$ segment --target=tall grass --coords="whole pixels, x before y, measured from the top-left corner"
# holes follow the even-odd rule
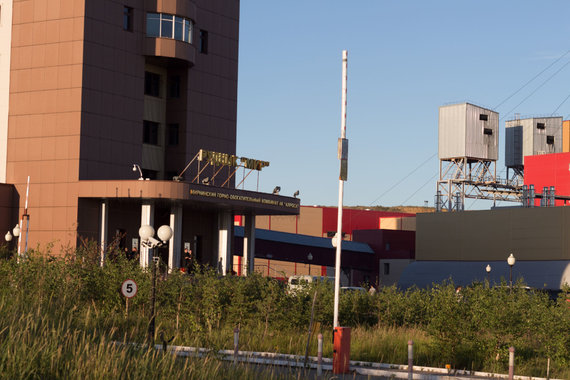
[[[261,376],[258,369],[222,364],[214,358],[182,360],[150,350],[112,344],[113,341],[145,343],[149,318],[150,274],[118,255],[103,268],[97,266],[97,247],[86,247],[67,257],[54,259],[32,251],[28,259],[18,263],[13,259],[0,260],[0,377],[9,378],[139,378],[171,377],[188,378],[271,378],[277,374],[266,373]],[[407,364],[407,341],[413,339],[415,364],[442,367],[447,363],[456,368],[506,373],[509,346],[516,346],[517,375],[546,376],[546,359],[551,358],[551,377],[570,378],[570,311],[564,299],[553,303],[545,295],[516,290],[511,293],[506,287],[490,288],[481,284],[464,289],[458,297],[452,283],[436,284],[431,290],[413,289],[403,292],[393,287],[381,289],[376,295],[348,293],[341,296],[339,316],[342,325],[352,327],[351,359],[402,364]],[[316,337],[319,332],[324,336],[324,356],[332,357],[332,289],[322,284],[291,294],[278,282],[256,275],[246,278],[218,276],[209,268],[196,268],[191,275],[174,273],[159,281],[157,292],[157,342],[161,334],[173,344],[206,347],[213,350],[233,348],[233,328],[240,326],[240,350],[277,352],[304,355],[313,293],[318,292],[310,354],[316,355]],[[125,300],[120,294],[120,284],[127,278],[135,279],[139,287],[138,295],[129,301],[129,314],[125,316]],[[296,375],[278,372],[286,378]]]

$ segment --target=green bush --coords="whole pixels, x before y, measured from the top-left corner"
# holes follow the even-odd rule
[[[516,347],[517,368],[530,376],[545,376],[546,360],[550,357],[552,373],[567,377],[570,360],[570,308],[564,297],[552,302],[543,292],[525,290],[520,282],[511,290],[504,284],[494,287],[479,283],[463,288],[458,294],[453,282],[445,282],[426,289],[413,288],[403,291],[395,287],[383,287],[375,294],[352,292],[341,293],[339,308],[339,324],[354,328],[352,359],[375,360],[396,360],[405,363],[406,340],[416,340],[416,362],[421,365],[441,366],[451,363],[453,367],[497,372],[506,372],[509,346]],[[58,360],[69,361],[74,357],[66,347],[80,340],[94,349],[101,350],[112,340],[145,342],[150,312],[151,270],[142,270],[136,262],[127,261],[119,252],[109,254],[110,260],[101,268],[97,245],[86,244],[72,254],[56,259],[32,250],[19,262],[9,253],[0,262],[0,373],[21,370],[32,378],[60,376],[63,367],[49,361],[58,344],[63,348]],[[212,348],[232,348],[233,329],[239,325],[241,333],[240,348],[252,350],[278,350],[304,355],[313,299],[316,293],[311,353],[316,354],[316,332],[325,334],[325,352],[330,353],[334,290],[327,282],[315,283],[297,292],[288,292],[285,284],[257,274],[246,277],[220,276],[210,267],[196,267],[190,274],[177,272],[166,274],[163,265],[158,274],[156,301],[156,338],[174,339],[172,344],[205,346]],[[44,354],[33,356],[31,352],[19,352],[24,360],[8,364],[15,352],[6,342],[11,339],[33,340],[35,335],[56,343]],[[125,315],[126,301],[120,293],[120,285],[129,278],[138,282],[138,294],[129,301],[129,314]],[[110,357],[135,358],[139,353],[118,351]]]

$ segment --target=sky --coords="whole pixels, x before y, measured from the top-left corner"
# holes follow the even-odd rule
[[[337,206],[339,165],[337,146],[341,121],[342,50],[348,50],[347,137],[349,141],[348,179],[344,186],[344,206],[366,206],[433,205],[439,166],[438,155],[438,106],[465,101],[499,112],[500,121],[498,174],[504,177],[504,122],[518,113],[523,117],[559,115],[570,119],[570,23],[565,19],[570,12],[570,1],[505,1],[320,0],[241,0],[238,85],[237,155],[271,162],[270,166],[250,175],[245,182],[246,189],[270,192],[279,185],[282,195],[290,196],[299,189],[302,205]],[[465,209],[489,208],[489,202],[466,200]]]

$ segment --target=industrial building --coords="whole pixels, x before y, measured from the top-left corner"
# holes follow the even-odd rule
[[[64,0],[53,2],[42,0],[1,1],[0,52],[0,90],[2,99],[0,113],[0,228],[9,231],[17,222],[22,225],[18,251],[53,244],[54,255],[82,245],[89,239],[97,241],[104,261],[108,246],[140,251],[140,265],[147,266],[151,256],[150,250],[140,244],[138,230],[141,225],[169,225],[173,231],[168,247],[160,253],[171,269],[180,266],[182,249],[191,250],[199,263],[217,265],[224,273],[232,269],[233,215],[245,215],[245,258],[252,262],[256,215],[298,215],[300,199],[239,189],[236,169],[241,168],[248,172],[266,170],[269,163],[257,157],[238,156],[236,150],[236,122],[239,25],[239,0],[123,0]]]
[[[496,176],[496,168],[489,170],[497,160],[498,137],[490,137],[498,134],[497,125],[498,113],[488,117],[485,109],[467,104],[460,104],[440,108],[440,162],[453,161],[456,172],[438,181],[436,200],[441,194],[442,185],[449,185],[449,203],[439,203],[438,212],[431,214],[418,214],[416,222],[416,261],[407,266],[398,282],[404,288],[414,285],[424,286],[450,279],[460,286],[486,279],[496,283],[514,276],[514,280],[521,278],[531,287],[557,291],[565,284],[570,284],[570,242],[568,238],[570,208],[564,207],[570,199],[570,153],[562,153],[570,136],[560,117],[516,119],[506,122],[506,166],[517,173],[505,181]],[[465,198],[513,201],[513,207],[495,208],[490,210],[464,211],[462,205]],[[514,266],[506,263],[510,253],[516,258]],[[471,171],[470,163],[478,165],[479,169]],[[465,110],[475,114],[465,118]]]

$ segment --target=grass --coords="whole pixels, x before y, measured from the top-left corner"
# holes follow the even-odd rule
[[[0,378],[50,379],[55,378],[182,378],[186,379],[297,378],[300,374],[284,370],[264,369],[220,362],[216,357],[181,359],[155,351],[112,344],[116,341],[144,343],[147,335],[150,287],[149,275],[130,263],[120,262],[101,268],[80,258],[67,262],[60,260],[49,261],[33,257],[23,262],[0,260]],[[432,293],[414,292],[404,295],[393,289],[383,290],[373,298],[366,295],[341,299],[341,316],[352,324],[351,359],[356,360],[407,365],[407,341],[414,340],[414,364],[441,368],[449,363],[442,353],[442,341],[456,344],[454,368],[500,373],[507,373],[506,346],[516,345],[516,374],[546,377],[546,353],[552,354],[551,377],[570,379],[567,340],[550,339],[567,334],[570,309],[551,307],[536,297],[521,294],[517,302],[507,293],[490,293],[482,287],[464,295],[470,302],[458,302],[454,288],[442,286]],[[258,276],[243,278],[219,278],[214,274],[202,273],[193,277],[173,275],[166,281],[159,282],[156,337],[162,332],[175,345],[205,347],[212,350],[233,349],[233,328],[240,325],[240,350],[274,352],[305,355],[311,295],[289,297],[274,283]],[[331,295],[321,288],[315,320],[322,321],[314,326],[309,351],[310,356],[317,356],[317,334],[323,333],[325,357],[332,357],[332,330],[327,321],[332,320]],[[125,317],[125,302],[118,290],[124,278],[135,278],[140,290],[129,306],[129,315]],[[522,326],[504,333],[500,326]],[[484,348],[488,354],[473,359]],[[540,350],[545,342],[554,346]],[[438,342],[438,332],[446,332]],[[509,297],[513,302],[504,302],[503,297]],[[506,306],[510,312],[501,313]],[[554,317],[542,318],[553,313]]]

